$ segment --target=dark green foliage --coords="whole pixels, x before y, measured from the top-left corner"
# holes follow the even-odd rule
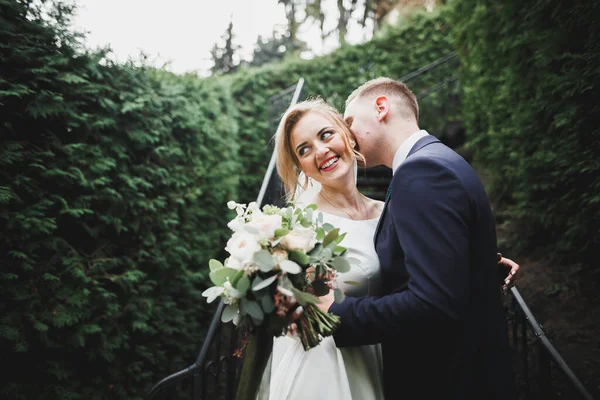
[[[64,20],[57,25],[42,22],[39,14],[24,2],[0,0],[0,107],[1,118],[0,177],[0,261],[0,351],[4,369],[0,397],[15,399],[141,399],[149,385],[194,361],[210,310],[202,299],[207,259],[218,256],[226,230],[226,201],[237,196],[237,129],[228,89],[221,84],[191,76],[180,77],[143,67],[113,65],[100,54],[80,54],[73,37],[60,30]]]
[[[539,0],[527,5],[519,1],[495,1],[463,0],[454,2],[453,24],[457,29],[456,39],[463,67],[462,75],[464,112],[470,138],[479,158],[491,175],[493,190],[500,204],[515,227],[515,233],[523,247],[548,246],[555,255],[568,255],[571,262],[592,255],[593,248],[600,240],[600,180],[599,143],[600,111],[600,28],[598,24],[599,7],[595,2],[568,2],[552,0]]]
[[[243,70],[231,77],[231,85],[239,116],[240,137],[243,144],[239,151],[247,174],[240,183],[240,196],[242,203],[256,199],[272,150],[270,142],[281,114],[268,115],[269,97],[294,84],[302,77],[306,80],[305,96],[321,96],[343,112],[345,99],[354,89],[367,80],[379,76],[399,78],[453,51],[448,37],[449,27],[446,9],[438,13],[418,14],[401,26],[391,28],[380,37],[361,45],[342,48],[329,55],[308,61],[298,60],[289,60],[280,64],[270,65],[257,69]],[[453,90],[444,90],[423,100],[421,104],[424,111],[421,120],[421,125],[433,133],[441,132],[444,122],[458,118],[459,112],[452,98]],[[457,73],[456,66],[448,65],[426,74],[409,84],[415,93],[419,93],[444,79]],[[291,100],[291,92],[287,104]]]

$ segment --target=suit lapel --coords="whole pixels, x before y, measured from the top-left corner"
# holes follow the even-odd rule
[[[428,135],[418,140],[408,153],[407,158],[424,147],[428,145],[433,143],[440,142],[434,135]],[[376,246],[378,236],[388,207],[388,205],[391,199],[391,195],[386,199],[382,213],[378,223],[374,237],[374,242]]]

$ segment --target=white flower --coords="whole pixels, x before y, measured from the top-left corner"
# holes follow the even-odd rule
[[[202,293],[202,296],[207,297],[207,302],[210,303],[212,302],[223,293],[225,289],[223,287],[219,286],[215,286],[207,289]]]
[[[243,269],[244,267],[244,265],[237,259],[233,257],[228,257],[230,258],[227,258],[224,264],[225,267],[234,269],[239,270]]]
[[[232,231],[237,232],[242,230],[245,223],[244,219],[240,217],[236,217],[227,224],[227,225]]]
[[[236,204],[237,205],[235,201],[228,201],[227,203],[227,207],[232,210],[236,208]]]
[[[317,241],[316,238],[316,232],[311,228],[303,227],[299,225],[296,225],[291,232],[290,232],[281,239],[281,245],[288,250],[294,250],[298,251],[307,252],[314,248]]]
[[[256,213],[252,215],[252,220],[247,224],[259,230],[258,236],[262,239],[266,239],[274,237],[275,233],[275,230],[282,228],[282,220],[281,215],[268,215],[261,213]]]
[[[258,252],[262,248],[254,236],[244,231],[234,233],[227,243],[225,250],[230,253],[232,257],[236,259],[244,266],[252,262],[254,253]],[[230,259],[228,263],[232,263]]]
[[[242,293],[233,287],[228,278],[227,281],[223,284],[225,292],[229,297],[238,299],[242,297]]]
[[[243,217],[245,214],[245,208],[244,210],[245,205],[241,204],[238,204],[236,207],[236,213],[238,217]]]
[[[247,210],[251,212],[255,212],[260,210],[259,209],[257,202],[252,202],[248,204],[248,206]]]

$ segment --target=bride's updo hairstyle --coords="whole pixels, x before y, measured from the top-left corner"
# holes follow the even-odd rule
[[[276,161],[276,168],[286,190],[286,196],[288,200],[294,199],[296,194],[297,185],[306,190],[308,183],[308,177],[304,176],[303,182],[299,182],[299,176],[301,171],[299,161],[292,147],[291,138],[291,132],[298,122],[306,115],[311,112],[315,112],[319,113],[329,120],[335,129],[341,136],[345,144],[347,154],[351,154],[359,160],[364,163],[364,157],[351,146],[352,136],[351,131],[343,119],[343,117],[335,108],[328,104],[320,98],[315,98],[301,102],[289,107],[282,117],[275,135]]]

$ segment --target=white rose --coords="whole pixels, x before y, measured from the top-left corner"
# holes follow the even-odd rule
[[[312,228],[308,228],[298,225],[293,228],[293,230],[283,237],[281,241],[281,245],[288,250],[293,250],[298,251],[307,252],[314,248],[317,241],[316,238],[316,232]]]
[[[257,229],[259,237],[266,239],[274,237],[275,233],[275,230],[282,228],[282,219],[281,215],[268,215],[261,213],[256,213],[252,215],[252,220],[247,224]]]
[[[244,266],[252,262],[254,254],[262,249],[254,236],[244,231],[234,233],[227,243],[225,250],[230,253],[232,257],[236,259]]]
[[[243,269],[244,265],[237,259],[233,257],[228,257],[230,258],[227,258],[224,264],[225,267],[234,269],[239,270]]]

